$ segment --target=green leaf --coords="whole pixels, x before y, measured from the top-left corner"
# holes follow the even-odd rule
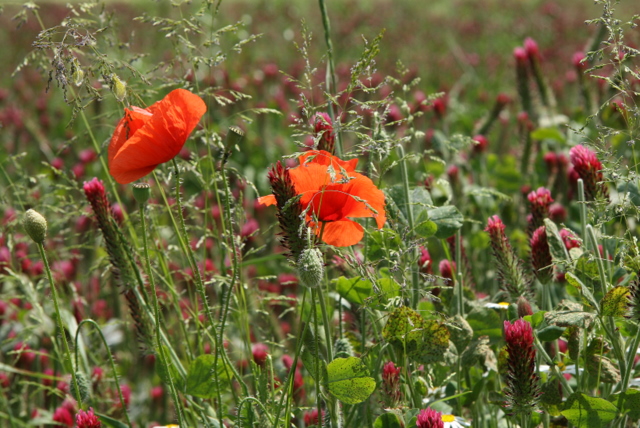
[[[346,279],[343,275],[340,278],[332,280],[335,285],[337,292],[350,303],[355,304],[362,305],[367,298],[373,295],[373,286],[371,281],[358,277]]]
[[[565,278],[569,284],[573,285],[581,294],[588,304],[595,308],[599,306],[593,295],[586,285],[577,277],[568,271],[565,275]]]
[[[537,336],[540,340],[544,342],[548,342],[553,341],[557,339],[562,335],[566,328],[559,327],[555,325],[551,325],[544,328],[537,332]]]
[[[548,140],[548,139],[560,142],[565,142],[565,138],[563,134],[556,128],[539,128],[531,132],[531,138],[535,140]]]
[[[129,428],[127,427],[129,426],[122,422],[115,419],[99,413],[95,412],[94,412],[97,417],[99,418],[103,425],[113,428]]]
[[[379,416],[375,421],[373,425],[374,428],[403,428],[404,425],[398,415],[394,413],[386,413]]]
[[[425,210],[421,211],[415,221],[414,231],[416,235],[422,238],[428,238],[434,235],[437,231],[438,227],[436,223],[430,220],[428,212]]]
[[[396,251],[400,248],[402,241],[399,235],[394,231],[385,227],[384,229],[374,231],[369,234],[369,239],[367,247],[367,258],[370,260],[380,260],[386,258],[390,251]]]
[[[436,362],[442,359],[449,346],[449,331],[444,325],[435,320],[426,320],[419,314],[412,309],[407,307],[395,308],[391,314],[383,330],[383,338],[388,342],[394,346],[400,351],[406,351],[407,355],[414,358],[418,361],[426,364]]]
[[[640,419],[640,390],[634,389],[628,389],[626,391],[617,395],[616,405],[623,413],[627,413],[631,420],[635,420]]]
[[[454,206],[449,205],[441,207],[435,208],[428,211],[429,219],[437,225],[437,230],[434,235],[439,239],[445,239],[455,234],[457,230],[461,228],[464,220],[463,216],[459,210]]]
[[[221,391],[228,387],[230,380],[227,369],[223,360],[219,357],[216,365],[215,356],[208,354],[197,357],[191,364],[187,376],[185,393],[204,399],[216,398],[217,391],[215,382],[216,378],[215,374],[217,373],[218,385]]]
[[[473,310],[467,315],[466,320],[473,329],[475,337],[487,335],[494,340],[502,338],[503,322],[497,311],[486,308],[478,308]]]
[[[567,310],[568,311],[550,311],[545,313],[545,320],[547,324],[562,327],[576,327],[588,329],[594,321],[594,314],[588,312]]]
[[[357,404],[367,399],[375,389],[376,383],[374,379],[369,376],[369,372],[367,368],[360,358],[352,357],[347,358],[338,358],[329,363],[326,368],[327,374],[327,385],[329,392],[345,404]]]
[[[545,230],[550,251],[553,261],[565,261],[570,260],[569,254],[563,241],[560,235],[557,227],[554,222],[548,219],[544,219]]]
[[[627,314],[630,294],[629,288],[618,286],[608,291],[601,301],[601,314],[604,316],[622,317]]]
[[[392,277],[387,277],[378,279],[377,284],[380,290],[380,303],[384,305],[391,299],[400,296],[401,291],[401,287]]]
[[[608,401],[601,398],[591,397],[581,393],[577,392],[569,397],[564,405],[564,409],[561,413],[570,422],[578,428],[601,428],[616,417],[618,410],[615,405]]]
[[[630,201],[636,206],[640,206],[640,191],[636,182],[626,182],[622,181],[617,184],[617,189],[619,193],[624,194],[628,193]]]

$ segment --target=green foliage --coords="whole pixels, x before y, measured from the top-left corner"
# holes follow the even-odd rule
[[[578,428],[599,428],[605,426],[616,417],[618,410],[612,403],[602,398],[593,397],[577,392],[568,397],[564,405],[564,410],[560,413]]]
[[[360,358],[353,357],[347,358],[338,358],[329,363],[326,368],[327,377],[326,379],[328,391],[345,404],[357,404],[367,399],[375,389],[376,383],[374,379],[369,376],[369,371]]]
[[[207,354],[199,356],[191,363],[187,376],[185,390],[186,393],[200,398],[209,399],[215,398],[218,391],[223,391],[230,384],[229,369],[225,367],[225,364],[222,358],[218,358],[216,366],[215,356]]]

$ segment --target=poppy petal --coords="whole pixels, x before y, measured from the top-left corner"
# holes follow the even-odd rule
[[[364,230],[361,225],[351,220],[345,220],[325,223],[322,233],[322,240],[327,244],[338,247],[345,247],[354,245],[361,241],[364,235]],[[322,227],[318,227],[316,230],[316,234],[320,234]]]
[[[263,196],[258,198],[258,202],[263,205],[267,206],[276,205],[277,203],[275,195],[272,194],[270,195]]]
[[[117,182],[124,184],[131,182],[149,173],[157,166],[172,159],[179,153],[190,134],[206,111],[206,105],[200,97],[184,89],[176,89],[168,94],[164,99],[147,109],[152,115],[133,133],[129,133],[128,139],[122,142],[125,125],[118,124],[117,131],[118,135],[111,139],[114,146],[111,150],[109,166],[110,172]],[[131,126],[132,121],[126,121]]]
[[[326,151],[322,150],[313,150],[303,153],[299,158],[300,166],[311,164],[309,163],[314,163],[327,166],[332,165],[338,173],[341,168],[349,172],[354,172],[358,162],[357,158],[346,161],[342,160]]]

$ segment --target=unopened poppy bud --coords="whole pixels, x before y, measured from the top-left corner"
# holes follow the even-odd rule
[[[150,194],[150,185],[147,183],[137,183],[133,185],[133,195],[136,201],[140,204],[146,203],[149,198]]]
[[[121,102],[125,99],[127,91],[126,88],[126,83],[121,80],[116,74],[111,74],[112,86],[112,90],[117,100]]]
[[[354,352],[351,344],[348,339],[344,338],[340,338],[336,340],[334,347],[335,353],[335,358],[347,358],[353,356]]]
[[[297,265],[299,277],[302,284],[310,288],[317,288],[320,284],[323,278],[324,266],[321,252],[316,248],[306,248],[301,253]]]
[[[73,377],[71,380],[69,389],[71,394],[76,401],[81,402],[86,402],[89,398],[89,385],[87,380],[85,376],[80,372],[76,372],[75,377],[75,381],[77,381],[77,392],[76,390],[75,383]],[[79,398],[77,395],[79,392]]]
[[[24,215],[23,220],[23,227],[27,233],[35,243],[39,244],[43,243],[46,237],[47,229],[47,222],[45,218],[39,213],[33,209],[29,209]]]

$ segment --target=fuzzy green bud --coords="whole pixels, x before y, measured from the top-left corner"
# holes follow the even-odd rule
[[[347,358],[353,356],[354,352],[353,353],[353,348],[351,344],[347,338],[340,338],[336,340],[334,347],[335,353],[334,358]]]
[[[140,204],[146,203],[149,198],[150,194],[150,185],[147,183],[137,183],[133,185],[133,195],[136,201]]]
[[[47,222],[45,218],[39,213],[33,209],[29,209],[24,215],[22,223],[24,228],[27,233],[35,243],[39,244],[43,243],[46,237],[47,231]]]
[[[69,387],[71,394],[76,401],[81,402],[86,402],[89,398],[89,384],[86,377],[80,372],[76,372],[75,379],[77,382],[78,391],[76,393],[76,389],[74,380],[72,377]],[[80,397],[76,397],[77,393],[79,393]]]
[[[111,74],[112,86],[112,90],[116,99],[121,103],[126,97],[127,92],[126,87],[126,83],[121,80],[116,74]]]
[[[297,267],[300,280],[302,284],[310,288],[318,288],[323,278],[324,270],[324,266],[322,258],[322,253],[316,248],[307,248],[302,251],[297,262]]]

